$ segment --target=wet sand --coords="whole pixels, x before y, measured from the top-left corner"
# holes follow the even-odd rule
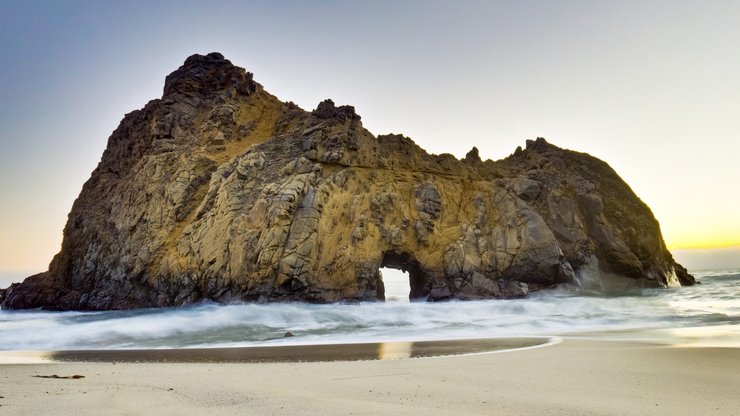
[[[518,350],[495,349],[500,353],[472,351],[467,355],[424,358],[402,358],[407,352],[389,360],[330,361],[262,363],[236,362],[131,362],[122,358],[116,362],[66,362],[0,365],[0,415],[139,415],[375,415],[379,414],[564,415],[736,415],[740,406],[740,348],[679,348],[641,343],[565,339],[562,343]],[[54,375],[61,377],[85,376],[75,379],[37,377]]]
[[[277,362],[316,362],[374,360],[379,360],[474,354],[533,347],[553,342],[550,337],[530,337],[528,338],[500,338],[428,341],[311,345],[295,345],[235,348],[171,349],[129,350],[97,350],[63,351],[39,354],[39,359],[66,362],[129,362],[154,363],[244,363]]]

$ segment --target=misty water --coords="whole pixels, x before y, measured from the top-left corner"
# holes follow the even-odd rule
[[[401,281],[386,277],[387,303],[313,305],[307,304],[242,304],[224,305],[205,303],[187,307],[98,312],[0,311],[0,350],[41,350],[211,347],[343,343],[556,335],[583,336],[673,343],[740,346],[740,269],[694,273],[701,284],[691,287],[671,289],[641,289],[619,296],[579,293],[558,289],[536,293],[524,299],[433,303],[409,302],[403,291],[408,291],[407,275],[399,274]],[[288,331],[295,336],[284,337]]]

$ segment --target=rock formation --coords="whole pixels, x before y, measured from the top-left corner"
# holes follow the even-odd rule
[[[319,302],[384,300],[381,266],[400,268],[409,271],[412,298],[426,300],[508,298],[564,283],[604,289],[615,284],[639,288],[693,284],[693,279],[668,253],[657,222],[649,209],[607,164],[588,155],[555,147],[540,137],[501,161],[481,160],[475,147],[461,161],[448,154],[431,155],[402,135],[374,136],[364,129],[352,106],[338,106],[326,99],[312,113],[271,96],[244,69],[234,66],[219,53],[192,56],[166,79],[163,98],[150,101],[143,109],[127,114],[110,138],[102,159],[75,202],[65,228],[62,248],[45,271],[5,290],[3,308],[32,308],[97,310],[190,304],[206,299],[222,302],[247,301],[296,301]]]

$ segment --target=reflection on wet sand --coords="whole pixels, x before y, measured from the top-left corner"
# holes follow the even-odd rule
[[[379,344],[378,355],[378,360],[385,360],[402,359],[411,358],[413,342],[386,342]]]

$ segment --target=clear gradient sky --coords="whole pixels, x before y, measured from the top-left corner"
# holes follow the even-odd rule
[[[247,68],[267,90],[308,110],[327,97],[356,107],[366,127],[375,134],[394,132],[408,135],[428,151],[462,156],[475,145],[483,158],[501,159],[527,140],[541,135],[559,146],[588,152],[607,161],[651,208],[659,220],[667,243],[671,248],[740,246],[740,24],[740,2],[736,1],[423,1],[282,1],[244,2],[128,1],[0,1],[0,274],[41,272],[60,247],[63,225],[75,197],[99,160],[108,138],[125,113],[142,107],[148,100],[160,97],[165,77],[193,53],[221,52],[235,64]]]

